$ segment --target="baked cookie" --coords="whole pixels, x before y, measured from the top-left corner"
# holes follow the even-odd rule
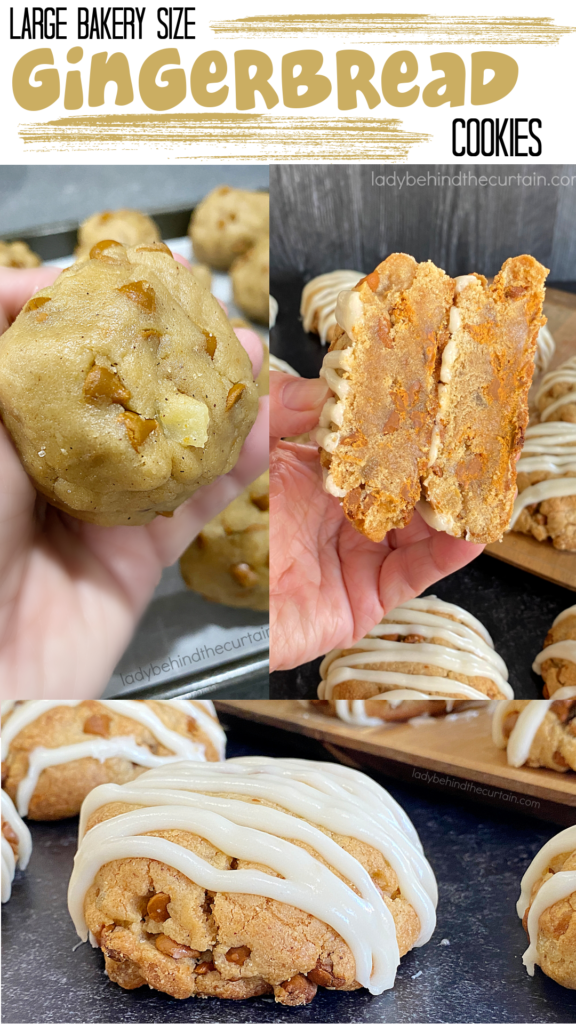
[[[34,268],[40,266],[42,262],[41,258],[37,254],[33,252],[25,242],[19,241],[10,242],[0,241],[0,267],[17,268]]]
[[[471,701],[419,700],[402,700],[398,702],[379,699],[367,700],[348,699],[350,700],[311,700],[309,703],[331,717],[338,717],[347,724],[359,727],[369,727],[380,726],[386,722],[401,722],[424,716],[434,717],[444,715],[448,712],[463,710],[475,703]]]
[[[162,241],[158,227],[150,217],[136,210],[126,209],[120,209],[115,211],[106,211],[92,215],[81,223],[78,229],[78,245],[75,251],[76,258],[81,259],[88,256],[91,248],[96,244],[105,240],[111,239],[128,247],[137,245],[154,243]]]
[[[496,746],[506,750],[508,763],[515,767],[546,767],[561,772],[571,769],[576,771],[576,686],[559,688],[556,692],[554,700],[514,700],[501,702],[496,709],[493,719],[492,734]]]
[[[16,810],[12,801],[3,789],[0,793],[1,804],[1,902],[6,903],[10,899],[12,884],[17,867],[24,871],[27,866],[32,852],[32,842],[29,830]]]
[[[525,443],[517,468],[518,494],[515,501],[511,524],[511,530],[531,535],[539,541],[551,540],[554,547],[560,550],[576,551],[576,423],[550,420],[545,422],[531,424],[527,429]]]
[[[320,448],[326,490],[342,499],[342,510],[354,527],[374,541],[381,541],[389,530],[407,525],[421,492],[420,480],[429,465],[434,420],[437,407],[438,353],[448,341],[448,321],[455,284],[445,273],[430,262],[419,264],[409,255],[393,254],[349,291],[340,292],[336,315],[341,330],[332,342],[320,372],[334,394],[324,405],[316,438]]]
[[[272,353],[270,353],[270,369],[275,371],[287,373],[293,376],[300,377],[300,374],[289,364],[285,361],[279,358]]]
[[[194,210],[189,227],[189,233],[196,259],[218,270],[228,270],[236,258],[250,250],[261,237],[269,233],[269,197],[267,193],[250,191],[222,186],[211,191]]]
[[[576,989],[576,824],[557,834],[540,850],[523,876],[517,910],[531,943],[522,957],[529,975],[533,976],[536,963],[551,979],[568,988]]]
[[[353,270],[336,270],[329,273],[323,274],[311,279],[304,287],[301,296],[300,313],[303,323],[303,327],[306,332],[318,335],[322,345],[332,342],[339,331],[336,319],[336,306],[339,292],[354,288],[363,277],[363,273]]]
[[[0,411],[34,485],[53,505],[79,518],[102,525],[137,525],[149,522],[159,513],[170,513],[202,485],[231,470],[256,417],[258,400],[250,362],[216,299],[177,261],[163,243],[126,248],[111,241],[93,246],[90,257],[65,270],[53,285],[36,293],[3,336],[0,354]]]
[[[556,617],[544,641],[543,649],[537,656],[532,667],[534,672],[542,676],[544,685],[543,694],[545,698],[553,697],[559,688],[576,686],[576,605],[567,608]]]
[[[252,320],[269,325],[269,236],[265,235],[244,255],[235,260],[230,270],[230,276],[232,281],[234,301],[239,308]]]
[[[444,702],[467,699],[502,699],[513,696],[505,663],[495,651],[489,633],[477,619],[460,607],[433,597],[412,599],[390,611],[375,628],[348,650],[335,649],[326,656],[320,666],[321,681],[317,696],[322,700],[335,700],[337,705],[341,702],[341,713],[345,714],[348,700],[365,702],[368,717],[385,717],[394,708],[396,717],[409,717],[412,701],[427,702]],[[379,712],[377,702],[383,702],[389,706]],[[410,706],[403,708],[404,701]]]
[[[2,717],[2,785],[15,803],[20,814],[36,820],[53,820],[76,815],[87,793],[101,783],[130,781],[149,768],[183,760],[217,760],[224,757],[225,738],[211,701],[172,700],[38,700],[6,702]]]
[[[474,274],[457,279],[454,303],[450,313],[450,340],[443,350],[440,370],[439,401],[428,470],[423,480],[424,501],[418,508],[430,526],[481,544],[500,540],[510,523],[516,491],[516,465],[528,420],[528,394],[534,370],[534,357],[538,333],[545,320],[542,316],[544,284],[548,271],[530,256],[520,256],[506,261],[490,286],[482,276]]]
[[[269,606],[269,475],[267,471],[241,493],[229,506],[206,525],[180,559],[181,572],[186,585],[208,599],[222,604],[265,611]]]
[[[489,288],[482,276],[474,274],[452,280],[430,262],[421,264],[403,254],[393,254],[353,289],[339,294],[336,315],[342,333],[335,335],[321,372],[335,395],[325,404],[317,434],[327,491],[342,499],[343,512],[358,530],[379,543],[389,530],[407,525],[418,500],[420,514],[431,527],[478,543],[500,539],[511,518],[516,486],[516,463],[528,417],[527,396],[533,371],[537,333],[544,322],[541,315],[546,270],[529,255],[508,260]]]
[[[364,986],[375,995],[393,986],[400,955],[429,940],[435,926],[436,883],[412,823],[387,792],[362,773],[331,763],[247,756],[212,765],[181,764],[169,770],[157,769],[128,785],[100,787],[89,794],[81,813],[78,850],[69,889],[69,910],[81,940],[91,936],[103,951],[108,977],[128,990],[147,985],[181,999],[192,995],[239,999],[273,992],[277,1002],[293,1007],[311,1002],[319,986],[347,991]]]

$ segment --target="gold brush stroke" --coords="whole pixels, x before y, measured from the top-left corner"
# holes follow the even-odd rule
[[[374,36],[400,43],[443,44],[497,44],[506,45],[525,44],[554,45],[565,35],[576,32],[576,27],[555,25],[552,18],[468,16],[442,16],[411,14],[298,14],[292,15],[260,16],[211,22],[210,27],[215,34],[228,38],[253,37],[292,36],[319,34],[325,35]]]
[[[347,161],[363,160],[396,161],[406,160],[413,144],[431,141],[432,135],[403,130],[401,120],[366,117],[311,118],[307,117],[223,113],[215,114],[113,115],[66,117],[47,122],[20,125],[19,134],[25,145],[33,146],[35,152],[124,149],[135,149],[143,145],[165,150],[183,144],[189,147],[189,155],[197,159],[226,160],[230,158],[252,160],[258,156],[269,161],[297,160],[308,161],[316,160]],[[220,154],[201,150],[206,143],[223,147]],[[256,150],[250,155],[242,151],[250,145]]]

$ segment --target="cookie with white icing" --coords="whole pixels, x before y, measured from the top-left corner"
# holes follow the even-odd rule
[[[553,980],[570,989],[576,989],[576,824],[555,835],[538,853],[523,877],[521,885],[521,895],[517,904],[517,911],[527,932],[530,944],[523,956],[523,962],[529,974],[533,977],[536,965]]]
[[[401,956],[414,946],[427,943],[435,927],[436,882],[411,821],[390,795],[367,776],[340,765],[293,759],[236,758],[218,765],[185,763],[155,770],[125,786],[107,785],[92,791],[81,810],[79,847],[69,889],[69,908],[80,939],[89,938],[103,950],[108,977],[127,989],[147,984],[180,999],[193,995],[237,999],[273,992],[276,1000],[288,1006],[309,1003],[319,987],[348,990],[364,986],[374,995],[392,987]]]
[[[492,737],[497,747],[505,749],[508,763],[514,767],[528,766],[533,768],[544,767],[561,772],[576,770],[576,686],[558,688],[554,700],[514,700],[501,702],[496,709],[492,723]]]
[[[556,349],[555,341],[549,328],[544,324],[540,329],[538,334],[536,351],[535,356],[535,376],[546,372],[555,353]]]
[[[318,697],[323,700],[336,700],[337,713],[346,719],[354,716],[381,717],[414,701],[429,702],[434,711],[436,702],[486,699],[500,700],[513,697],[505,663],[495,650],[489,633],[475,617],[460,607],[431,596],[411,600],[391,611],[362,639],[349,649],[331,651],[319,666],[322,679],[318,689]],[[380,700],[387,705],[383,713],[373,708]],[[356,708],[349,711],[350,700]],[[410,706],[405,715],[410,718]]]
[[[338,330],[338,324],[336,318],[336,306],[340,292],[354,288],[363,276],[362,272],[346,269],[340,269],[312,278],[304,287],[301,296],[300,313],[303,323],[303,327],[306,332],[318,335],[322,346],[333,341]]]
[[[56,700],[4,701],[2,708],[2,786],[13,800],[20,814],[36,820],[53,820],[73,816],[78,813],[83,800],[91,789],[106,782],[128,782],[148,769],[182,760],[218,760],[224,757],[225,738],[211,701],[174,700]]]
[[[309,704],[331,717],[336,717],[348,724],[357,727],[373,727],[381,725],[385,722],[401,722],[423,716],[435,717],[467,705],[468,702],[424,700],[402,700],[398,702],[375,698],[371,700],[350,699],[346,700],[311,700]]]
[[[546,698],[555,696],[559,688],[576,686],[576,604],[567,608],[556,617],[544,641],[543,649],[537,656],[532,667],[537,674],[541,675],[544,683],[543,694]]]
[[[28,864],[32,850],[32,842],[29,830],[22,820],[6,791],[0,790],[1,802],[1,902],[6,903],[10,898],[12,886],[17,866],[20,870],[25,870]]]

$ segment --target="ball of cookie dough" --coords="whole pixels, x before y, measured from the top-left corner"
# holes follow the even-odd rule
[[[257,415],[257,393],[249,360],[216,299],[177,261],[163,243],[126,248],[110,240],[93,246],[90,256],[65,270],[53,285],[37,293],[26,305],[0,342],[0,414],[37,489],[55,506],[81,519],[102,525],[149,523],[157,513],[170,513],[202,485],[231,470]]]
[[[203,286],[209,290],[211,289],[212,279],[211,269],[205,264],[197,264],[192,264],[190,269],[193,275]]]
[[[78,259],[86,257],[93,245],[101,241],[112,239],[126,246],[152,243],[161,241],[161,237],[158,227],[150,217],[136,210],[126,209],[121,209],[114,211],[106,211],[94,214],[82,222],[78,230],[78,245],[75,254]]]
[[[222,604],[267,611],[269,605],[269,475],[267,471],[252,484],[221,513],[208,523],[183,555],[180,561],[182,575],[187,586],[211,600]]]
[[[38,255],[32,251],[26,243],[21,241],[8,242],[0,241],[0,267],[21,268],[34,268],[40,266],[42,261]]]
[[[234,301],[247,316],[254,320],[267,325],[269,321],[269,240],[268,236],[263,236],[256,245],[243,256],[238,258],[234,263],[230,271],[233,288]]]
[[[218,270],[228,270],[235,259],[252,248],[261,236],[269,232],[269,194],[221,186],[210,193],[195,209],[190,222],[189,233],[196,258]]]

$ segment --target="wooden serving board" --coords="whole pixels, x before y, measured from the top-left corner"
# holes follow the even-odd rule
[[[548,769],[513,768],[507,763],[505,751],[496,748],[491,739],[491,717],[488,708],[479,708],[474,716],[469,712],[446,717],[419,719],[417,725],[406,723],[390,724],[374,727],[353,727],[297,700],[232,700],[215,702],[218,711],[230,713],[260,723],[303,734],[321,742],[345,763],[370,766],[413,782],[430,785],[435,789],[478,800],[505,811],[509,809],[568,824],[576,823],[576,772],[559,773]]]
[[[576,553],[561,551],[554,548],[550,541],[540,543],[532,537],[518,533],[508,533],[502,541],[486,546],[486,553],[498,559],[568,588],[576,591]],[[576,295],[556,289],[547,289],[544,312],[548,319],[548,325],[556,344],[556,350],[549,369],[554,369],[576,353]]]

